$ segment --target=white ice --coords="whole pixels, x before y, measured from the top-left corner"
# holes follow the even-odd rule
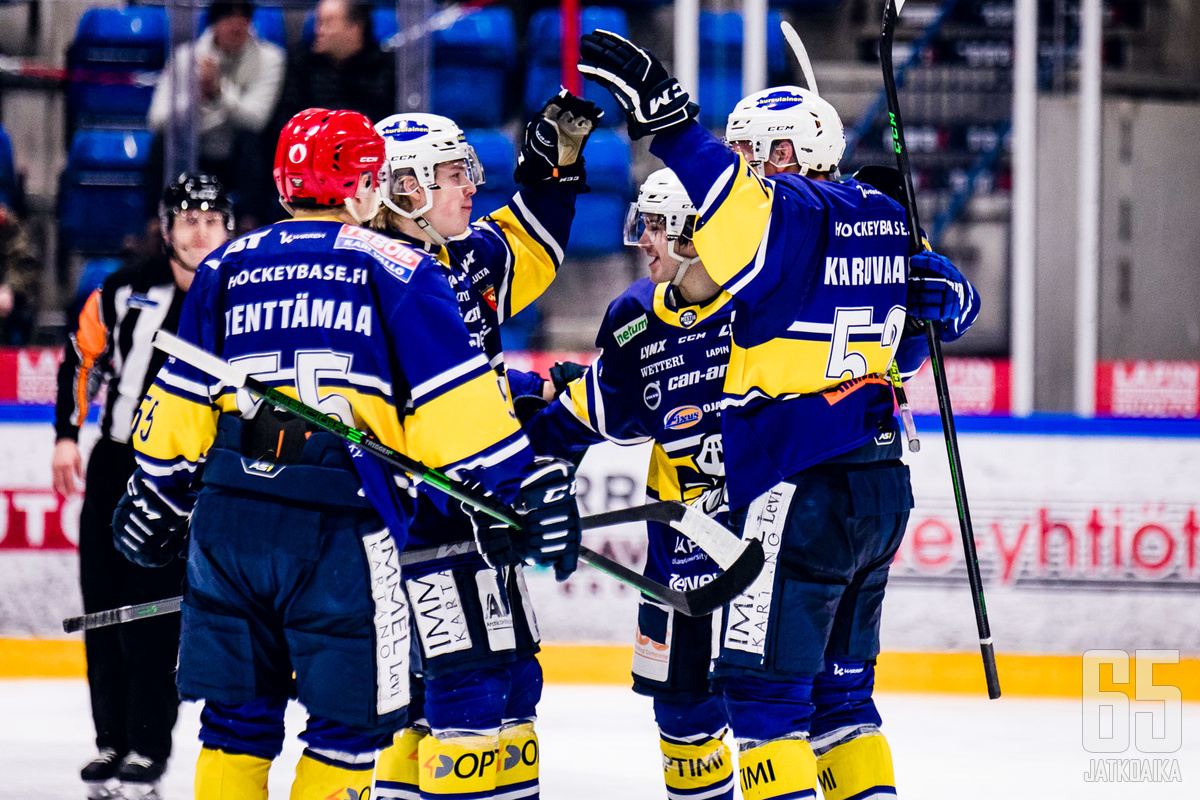
[[[1178,752],[1158,756],[1178,759],[1182,783],[1088,783],[1083,780],[1092,756],[1083,749],[1080,701],[942,696],[887,694],[878,699],[895,759],[900,797],[928,800],[971,797],[1005,799],[1200,798],[1200,704],[1184,704],[1182,747]],[[648,702],[619,687],[547,685],[538,726],[542,745],[542,796],[554,800],[659,800],[663,797],[656,737]],[[0,680],[0,799],[83,800],[77,769],[95,753],[86,686],[82,680]],[[164,783],[164,800],[189,800],[197,748],[198,707],[184,705],[175,734],[175,752]],[[270,797],[285,799],[300,747],[291,738],[270,776]],[[303,711],[294,705],[289,711],[289,733],[303,723]],[[1131,750],[1119,757],[1144,757]]]

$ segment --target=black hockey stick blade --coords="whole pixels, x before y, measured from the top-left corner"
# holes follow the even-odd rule
[[[174,597],[148,603],[127,606],[64,619],[63,626],[65,632],[72,633],[173,613],[180,612],[182,597]]]

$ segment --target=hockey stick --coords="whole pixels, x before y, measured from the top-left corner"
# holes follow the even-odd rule
[[[814,94],[819,95],[814,71],[806,50],[798,34],[790,23],[784,19],[780,24],[782,32],[801,68],[808,88]]]
[[[521,527],[521,521],[512,509],[385,445],[369,434],[351,427],[247,375],[224,360],[164,331],[158,331],[154,341],[155,347],[222,381],[226,386],[245,390],[357,446],[397,468],[427,483],[453,498],[515,528]],[[673,517],[662,519],[688,535],[723,568],[724,573],[706,586],[687,592],[671,589],[585,547],[580,547],[580,560],[661,602],[671,605],[689,616],[703,616],[742,592],[756,577],[764,561],[760,546],[739,539],[716,522],[681,504],[677,504],[681,512],[653,512]],[[604,525],[617,524],[612,521],[619,512],[612,512]],[[625,521],[632,521],[635,517],[627,515]]]
[[[678,501],[663,501],[581,517],[581,528],[588,530],[630,523],[653,521],[671,525],[698,544],[725,572],[711,583],[697,590],[685,592],[664,587],[636,573],[632,573],[637,588],[691,616],[703,616],[728,602],[742,592],[757,575],[762,565],[762,545],[755,540],[744,542],[709,517]],[[63,619],[64,632],[71,633],[179,612],[182,596],[142,604],[126,606]],[[400,556],[401,567],[476,552],[476,544],[472,538],[404,552]],[[626,582],[627,568],[591,551],[587,551],[596,559],[620,572],[616,579]],[[716,591],[704,591],[717,582],[721,584]],[[730,575],[740,576],[730,584],[725,577]],[[646,584],[653,593],[642,588]]]
[[[996,699],[1001,693],[974,537],[968,505],[960,455],[946,377],[940,339],[932,322],[921,324],[927,337],[961,531],[989,698]],[[918,213],[910,164],[904,142],[898,95],[892,61],[892,52],[895,29],[904,0],[885,0],[880,47],[880,57],[895,154],[904,185],[904,204],[909,223],[910,254],[923,251]]]

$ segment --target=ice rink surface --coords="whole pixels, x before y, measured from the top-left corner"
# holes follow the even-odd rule
[[[894,754],[900,796],[917,800],[1084,798],[1200,798],[1200,703],[1184,704],[1183,747],[1176,753],[1159,755],[1178,760],[1181,783],[1090,783],[1083,780],[1092,757],[1082,746],[1080,701],[969,697],[890,694],[878,699]],[[554,800],[661,800],[665,795],[661,782],[656,736],[648,701],[618,687],[549,685],[546,689],[538,726],[542,747],[542,796]],[[83,800],[77,769],[94,754],[86,685],[82,680],[0,680],[0,798],[28,800]],[[192,769],[197,753],[198,708],[190,704],[183,706],[175,734],[175,753],[164,783],[164,800],[188,800],[191,796]],[[301,749],[293,738],[271,772],[270,794],[279,800],[287,798],[292,769]],[[303,710],[293,704],[289,712],[289,733],[303,723]],[[1131,751],[1121,756],[1148,758]]]

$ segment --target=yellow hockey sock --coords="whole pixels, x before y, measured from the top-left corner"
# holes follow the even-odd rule
[[[428,733],[411,728],[406,728],[395,735],[392,745],[380,753],[376,763],[374,784],[372,795],[376,800],[416,800],[419,796],[419,771],[418,748],[420,742]]]
[[[497,793],[512,799],[538,798],[540,794],[539,781],[539,750],[538,739],[532,722],[524,722],[517,724],[510,724],[501,729],[499,741],[498,771],[496,785]]]
[[[798,800],[816,797],[816,760],[807,741],[796,738],[785,738],[772,740],[740,750],[738,758],[742,792],[745,800]]]
[[[851,797],[857,800],[882,796],[892,796],[896,794],[892,757],[886,737],[877,731],[841,742],[826,750],[817,759],[818,775],[826,800],[846,800]]]
[[[291,789],[290,800],[367,800],[369,796],[374,764],[374,758],[353,764],[334,764],[324,760],[319,760],[307,750],[302,754],[296,768],[296,776]]]
[[[483,798],[496,789],[498,770],[496,763],[499,740],[499,735],[470,735],[452,736],[442,739],[430,734],[421,740],[418,747],[420,769],[419,786],[421,800],[436,800],[450,796],[474,794]]]
[[[663,756],[664,775],[668,798],[672,800],[686,800],[702,796],[705,800],[732,800],[734,788],[733,773],[733,760],[729,749],[722,740],[710,738],[699,743],[685,744],[660,739],[660,746]]]
[[[194,788],[195,800],[267,800],[267,779],[271,761],[251,755],[232,753],[206,746],[201,749],[196,767]]]

